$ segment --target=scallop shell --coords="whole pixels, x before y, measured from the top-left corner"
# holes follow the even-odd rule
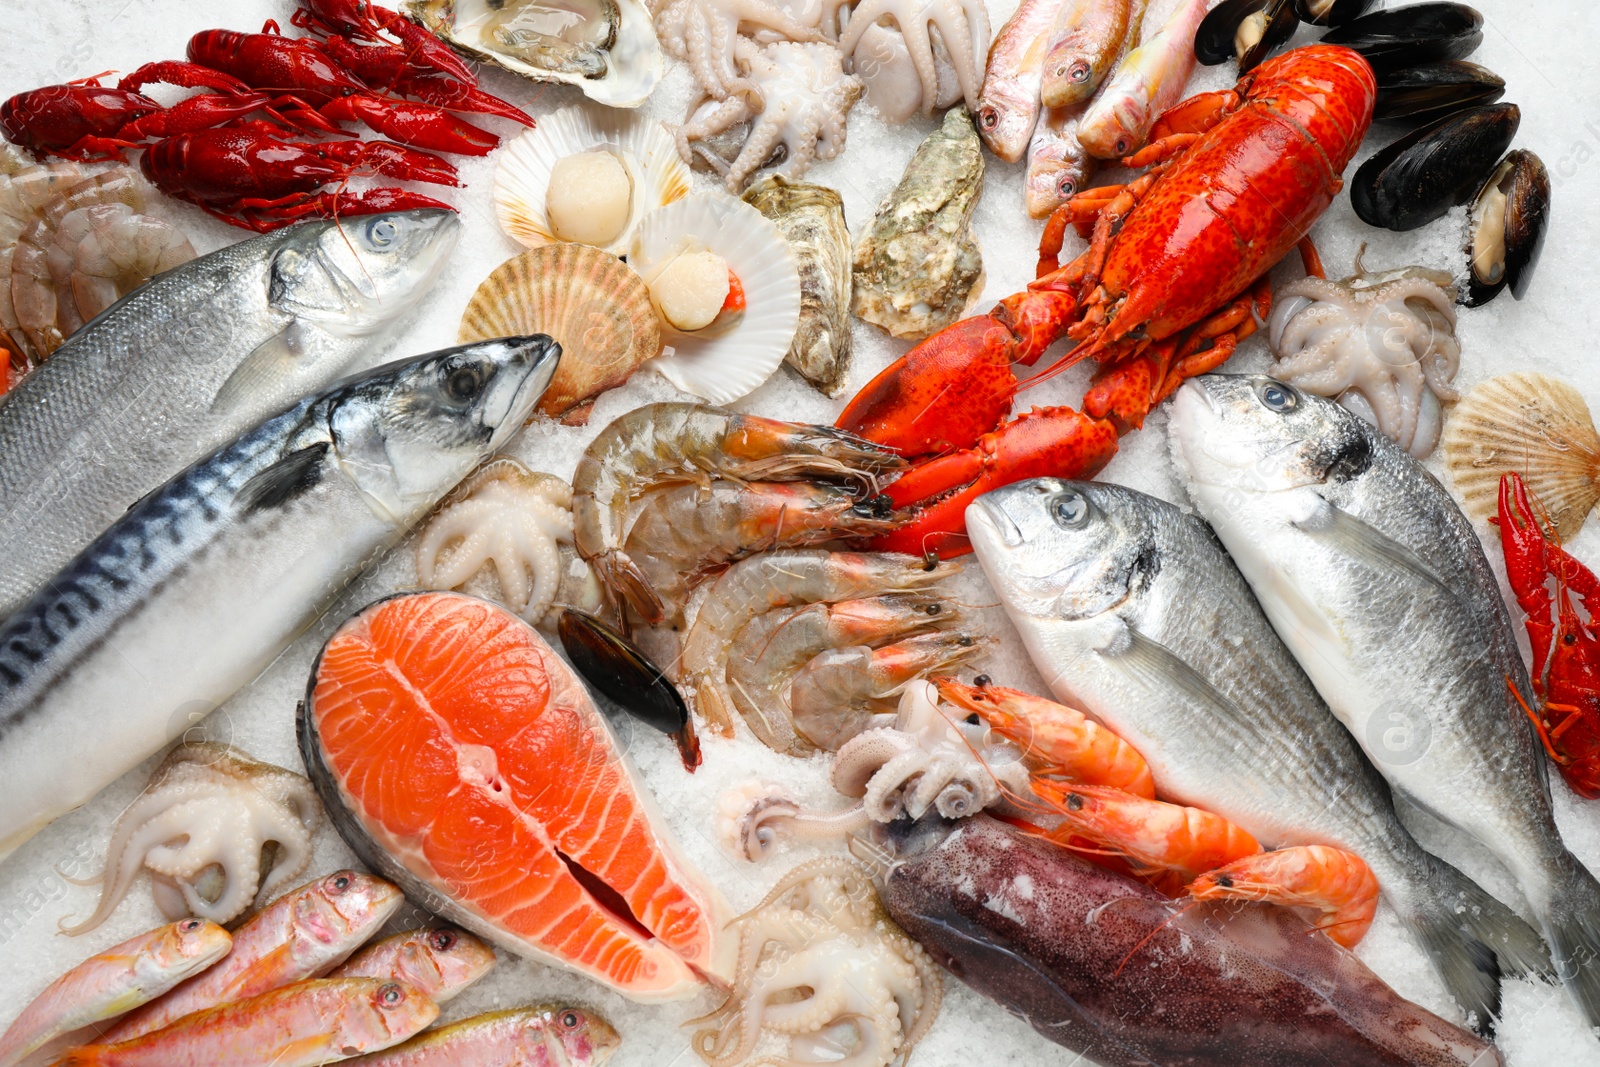
[[[595,102],[618,108],[636,108],[646,100],[664,74],[664,61],[649,10],[641,0],[616,0],[618,23],[615,38],[605,50],[605,73],[595,76],[538,66],[508,53],[484,33],[484,24],[505,6],[502,0],[405,0],[401,13],[468,56],[485,60],[535,81],[573,84]]]
[[[476,290],[464,311],[458,334],[460,344],[488,338],[545,333],[563,346],[559,367],[537,408],[544,414],[558,417],[594,395],[623,383],[640,365],[661,351],[661,331],[645,283],[635,271],[614,256],[588,246],[560,242],[535,248],[513,257],[494,270]]]
[[[670,348],[653,364],[674,386],[714,404],[727,404],[753,391],[779,367],[794,340],[800,313],[800,285],[796,260],[775,224],[753,207],[721,192],[697,193],[652,212],[642,222],[634,238],[629,262],[646,278],[675,255],[689,238],[725,258],[744,289],[747,310],[737,325],[714,336],[683,334],[664,326],[663,333]]]
[[[674,140],[659,122],[632,112],[608,111],[599,115],[582,106],[569,106],[539,120],[539,125],[516,138],[502,151],[495,175],[494,196],[497,217],[502,230],[524,246],[532,247],[560,241],[551,231],[546,215],[546,196],[553,167],[562,158],[598,147],[606,147],[616,154],[630,176],[634,192],[629,219],[621,234],[603,250],[618,255],[625,254],[638,224],[652,209],[677,201],[689,193],[689,173],[678,154]]]
[[[1527,372],[1501,376],[1479,384],[1456,406],[1443,434],[1446,462],[1467,514],[1480,521],[1497,514],[1500,475],[1518,472],[1545,508],[1560,538],[1567,541],[1576,535],[1600,497],[1600,437],[1584,397],[1573,386],[1542,374]]]

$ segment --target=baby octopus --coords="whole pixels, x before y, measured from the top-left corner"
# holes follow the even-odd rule
[[[749,123],[749,132],[735,158],[730,161],[704,151],[700,155],[724,174],[727,189],[737,195],[756,171],[781,152],[783,164],[776,172],[790,179],[800,179],[815,159],[830,160],[845,146],[847,114],[863,91],[860,80],[843,72],[843,54],[831,44],[781,41],[761,46],[741,36],[734,44],[735,57],[751,85],[725,99],[697,101],[677,133],[678,149],[686,162],[694,163],[694,144],[713,141],[737,126]]]
[[[169,919],[196,916],[222,925],[241,915],[259,897],[269,897],[301,875],[310,862],[312,837],[320,822],[320,810],[310,781],[293,772],[254,760],[230,746],[212,742],[190,742],[178,745],[160,765],[142,795],[120,816],[110,841],[100,900],[93,914],[81,924],[61,927],[66,934],[79,935],[100,926],[122,900],[142,865],[150,870],[156,904]]]
[[[720,101],[751,84],[740,75],[735,62],[739,28],[752,29],[800,42],[818,42],[825,39],[815,24],[820,12],[811,6],[797,14],[775,0],[653,0],[650,4],[661,44],[669,54],[688,63],[703,94]]]
[[[854,7],[839,40],[841,50],[855,61],[856,73],[879,80],[887,77],[900,82],[913,76],[920,89],[921,111],[931,117],[935,106],[947,105],[955,99],[944,73],[953,68],[955,82],[969,109],[976,110],[990,43],[990,28],[984,0],[863,0]],[[897,95],[914,88],[908,84],[894,87]],[[839,6],[839,0],[823,0],[825,5]],[[830,30],[830,21],[825,14],[822,28]],[[870,56],[878,62],[863,63]]]
[[[1454,294],[1448,275],[1418,267],[1372,274],[1361,273],[1359,256],[1355,275],[1337,282],[1308,277],[1278,289],[1269,322],[1269,345],[1277,361],[1276,376],[1312,394],[1336,398],[1341,405],[1365,418],[1416,458],[1429,456],[1438,441],[1443,421],[1441,401],[1452,402],[1460,397],[1452,383],[1459,365],[1460,348],[1455,336]]]
[[[720,1008],[692,1024],[711,1024],[693,1034],[693,1048],[710,1067],[735,1067],[750,1060],[764,1037],[787,1038],[786,1055],[769,1055],[760,1062],[783,1067],[823,1063],[844,1067],[883,1067],[908,1053],[933,1024],[943,994],[938,970],[923,950],[885,916],[867,872],[853,861],[831,857],[802,865],[782,878],[762,902],[734,923],[740,930],[739,952],[730,997]]]
[[[490,462],[473,475],[442,505],[418,539],[416,562],[418,581],[425,589],[463,589],[491,564],[499,586],[495,598],[536,626],[559,600],[590,612],[600,605],[600,588],[586,565],[577,559],[573,546],[572,488],[554,475],[532,472],[508,457]]]

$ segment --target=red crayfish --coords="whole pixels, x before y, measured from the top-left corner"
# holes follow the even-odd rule
[[[1508,473],[1501,477],[1498,520],[1509,585],[1525,614],[1532,653],[1532,682],[1541,707],[1536,711],[1523,704],[1549,755],[1570,787],[1585,798],[1600,798],[1600,632],[1593,613],[1600,604],[1600,578],[1546,536],[1537,507],[1518,474]],[[1548,587],[1553,578],[1554,596]],[[1514,686],[1511,691],[1523,702]]]
[[[1285,53],[1248,73],[1232,90],[1195,95],[1162,115],[1153,128],[1150,143],[1123,163],[1150,169],[1128,184],[1087,189],[1058,209],[1048,222],[1041,245],[1038,277],[1025,291],[1005,298],[988,314],[962,320],[924,340],[865,386],[843,411],[838,426],[914,457],[937,456],[887,488],[897,507],[932,499],[920,521],[874,543],[874,547],[951,556],[968,551],[963,525],[965,503],[991,488],[1036,475],[1090,477],[1115,455],[1118,433],[1135,427],[1186,378],[1216,368],[1265,320],[1271,303],[1265,274],[1297,244],[1308,272],[1322,273],[1306,233],[1343,187],[1340,176],[1370,126],[1377,88],[1372,70],[1359,54],[1339,46],[1308,46]],[[1090,356],[1102,365],[1081,410],[1049,407],[1006,422],[1018,388],[1035,384]],[[1077,343],[1056,364],[1019,384],[1012,365],[1032,365],[1063,335]],[[1064,232],[1069,224],[1090,240],[1087,250],[1065,266],[1057,266]]]

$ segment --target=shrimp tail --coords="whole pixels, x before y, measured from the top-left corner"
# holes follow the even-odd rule
[[[615,591],[651,625],[661,622],[665,615],[666,605],[652,584],[640,568],[624,551],[613,550],[596,557],[591,561],[604,587]]]

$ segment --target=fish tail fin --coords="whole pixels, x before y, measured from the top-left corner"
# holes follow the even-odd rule
[[[1500,1014],[1501,978],[1528,975],[1549,976],[1552,972],[1550,955],[1538,932],[1511,909],[1451,865],[1427,853],[1428,864],[1426,890],[1413,894],[1401,916],[1419,939],[1450,992],[1479,1033],[1489,1037]]]
[[[1550,882],[1548,899],[1539,915],[1558,976],[1578,1004],[1590,1026],[1600,1026],[1600,883],[1569,851],[1559,861],[1559,872]]]
[[[104,1067],[107,1061],[103,1058],[102,1053],[106,1046],[96,1045],[87,1045],[68,1048],[57,1058],[51,1062],[50,1067]]]

